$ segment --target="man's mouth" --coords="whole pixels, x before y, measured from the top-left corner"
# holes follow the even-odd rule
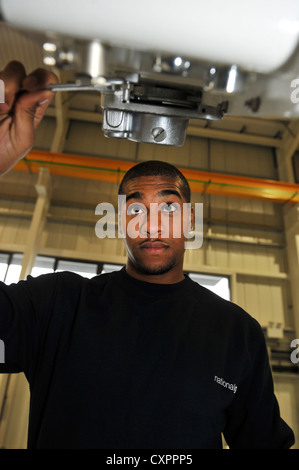
[[[161,254],[169,248],[170,247],[166,244],[160,241],[155,241],[149,242],[151,241],[144,241],[140,246],[141,249],[146,251],[149,254],[157,254],[155,255]]]

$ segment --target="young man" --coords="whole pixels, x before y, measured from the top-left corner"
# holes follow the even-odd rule
[[[30,384],[31,398],[28,448],[168,449],[221,449],[221,432],[231,448],[289,448],[294,442],[293,432],[281,418],[275,396],[263,333],[257,322],[239,307],[222,299],[194,282],[183,273],[184,244],[184,226],[192,226],[193,216],[176,220],[177,213],[190,199],[190,189],[183,175],[174,166],[161,162],[146,162],[137,165],[127,172],[118,192],[126,197],[126,215],[122,223],[127,230],[133,217],[139,216],[136,236],[132,237],[128,231],[125,240],[128,256],[127,264],[121,271],[97,276],[90,280],[71,273],[56,273],[28,279],[13,285],[0,284],[0,338],[5,346],[5,363],[0,365],[0,372],[24,372]],[[51,97],[48,91],[37,91],[56,77],[37,71],[34,87],[19,64],[14,64],[3,76],[9,90],[7,106],[2,108],[3,117],[0,126],[2,172],[7,171],[33,144],[34,131]],[[155,223],[150,223],[153,202],[161,208]],[[166,212],[173,222],[166,234]],[[20,96],[16,93],[21,85],[29,90]],[[174,237],[174,227],[180,230],[181,237]]]

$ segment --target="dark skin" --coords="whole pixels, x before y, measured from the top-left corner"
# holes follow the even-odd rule
[[[184,279],[183,271],[184,249],[185,238],[183,231],[183,224],[187,223],[189,229],[193,224],[193,213],[185,223],[182,216],[179,220],[177,209],[179,205],[183,215],[183,203],[187,202],[182,193],[179,180],[157,176],[137,178],[128,182],[125,187],[125,192],[128,197],[127,206],[141,202],[145,211],[142,217],[148,219],[147,229],[144,223],[140,224],[140,232],[136,239],[126,235],[125,242],[128,255],[126,270],[131,276],[144,281],[163,284],[176,283]],[[42,68],[35,70],[28,75],[24,67],[20,62],[12,61],[0,73],[0,79],[4,81],[5,91],[5,103],[0,103],[0,176],[8,171],[22,158],[29,152],[34,143],[35,133],[49,105],[54,97],[54,93],[45,89],[47,85],[59,83],[57,77],[52,73]],[[150,226],[150,203],[164,204],[165,206],[158,214],[156,226]],[[165,235],[165,216],[167,212],[169,216],[169,235]],[[126,217],[126,227],[136,215],[136,210]],[[175,238],[173,231],[173,220],[180,236]],[[137,213],[142,214],[137,207]]]
[[[184,279],[183,269],[184,255],[185,250],[184,243],[186,239],[184,235],[184,223],[189,230],[193,224],[193,212],[187,221],[183,216],[183,204],[187,202],[182,193],[179,181],[173,178],[158,176],[147,176],[134,179],[125,184],[125,193],[127,197],[127,209],[130,208],[126,221],[127,236],[125,242],[128,258],[126,268],[128,274],[142,281],[164,284],[177,283]],[[136,212],[140,214],[139,235],[135,238],[129,237],[129,222],[136,216]],[[150,204],[154,203],[162,209],[157,212],[157,217],[154,224],[150,224],[150,212],[156,210]],[[166,233],[167,220],[166,213],[169,217],[169,233]],[[174,234],[174,225],[177,229]]]
[[[36,130],[54,96],[52,92],[44,89],[47,85],[59,83],[57,77],[52,73],[42,68],[38,69],[27,75],[25,68],[20,62],[12,61],[0,72],[0,79],[4,81],[5,93],[5,103],[0,103],[0,175],[4,174],[15,165],[15,163],[26,155],[33,145]]]

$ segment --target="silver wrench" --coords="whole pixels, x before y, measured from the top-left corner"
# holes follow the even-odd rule
[[[90,84],[86,85],[79,83],[74,83],[52,84],[47,86],[46,89],[53,92],[57,92],[62,91],[60,92],[82,91],[97,91],[102,92],[106,91],[111,87],[117,85],[121,85],[124,83],[124,79],[115,78],[107,79],[104,77],[99,77],[93,81],[92,79]]]

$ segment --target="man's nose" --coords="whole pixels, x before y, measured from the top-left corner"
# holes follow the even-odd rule
[[[159,238],[163,236],[164,235],[165,237],[166,229],[165,218],[162,214],[158,204],[153,202],[150,206],[150,208],[147,212],[146,219],[146,234],[148,237],[155,238]],[[140,227],[143,229],[144,231],[144,227]]]

